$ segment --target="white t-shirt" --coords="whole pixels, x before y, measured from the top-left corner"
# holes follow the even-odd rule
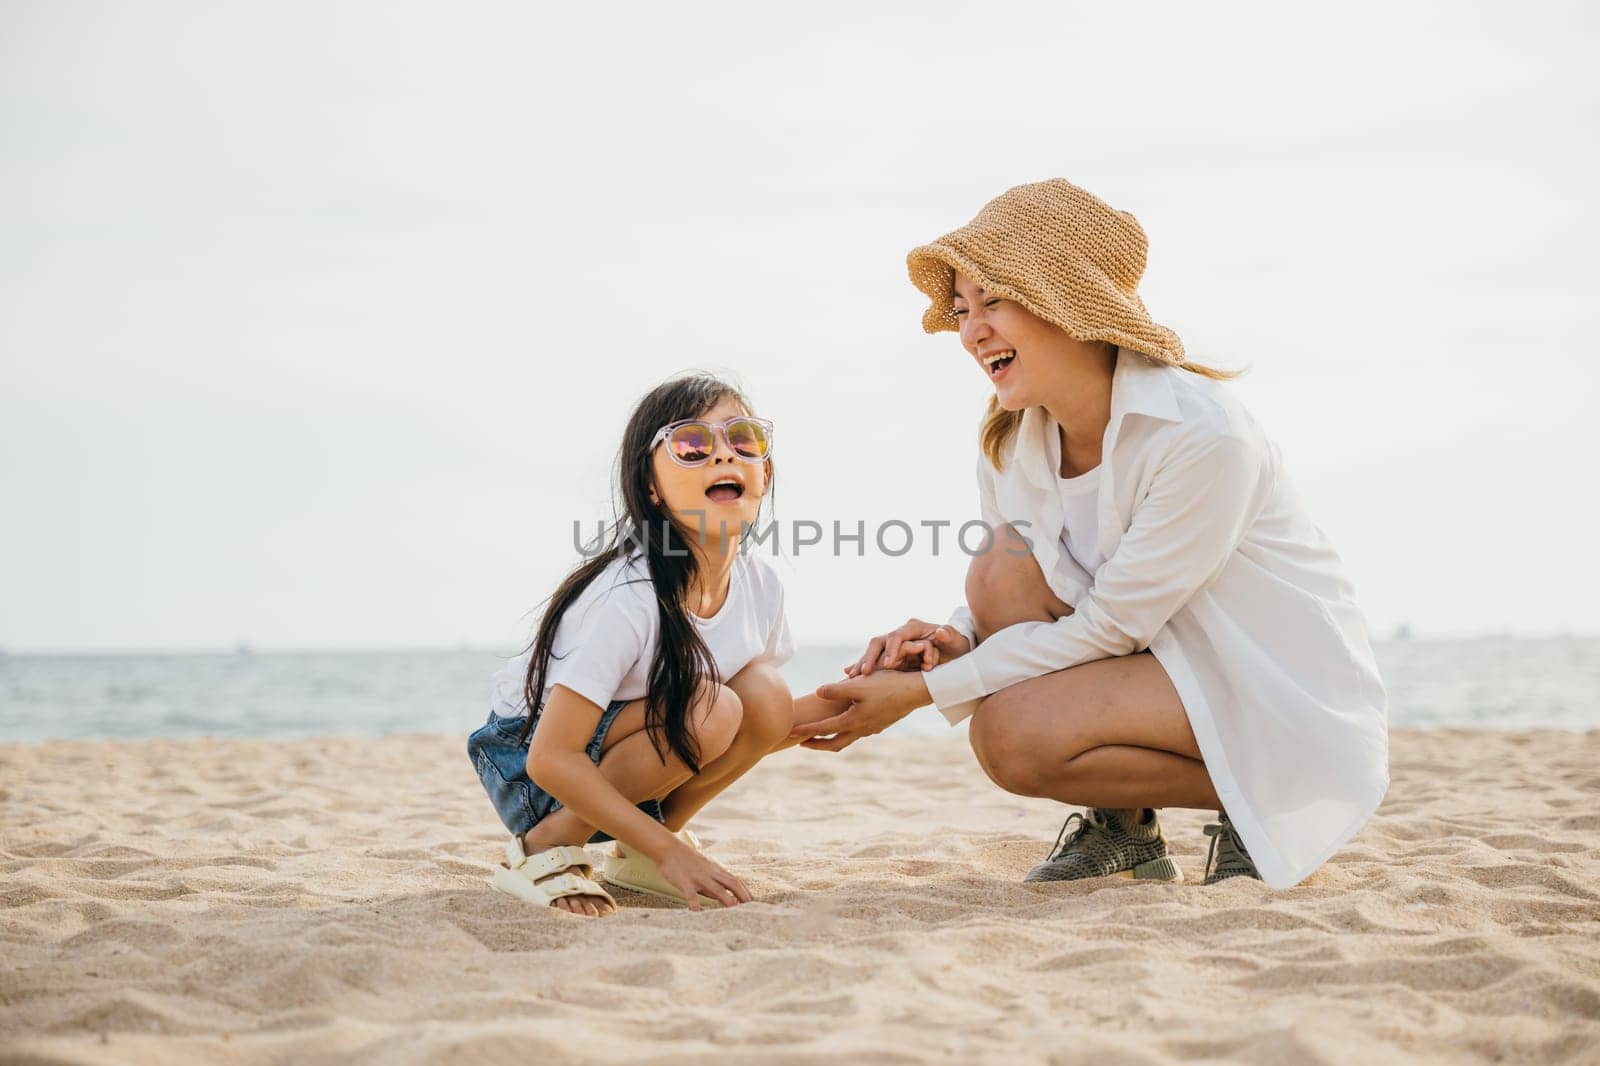
[[[1106,559],[1097,550],[1099,527],[1097,504],[1102,463],[1087,471],[1072,477],[1058,477],[1058,486],[1065,518],[1061,539],[1063,547],[1082,568],[1092,577]]]
[[[644,556],[637,553],[614,561],[589,584],[563,615],[552,647],[543,699],[557,682],[604,709],[611,701],[643,698],[658,640],[659,611]],[[779,666],[793,656],[794,648],[784,609],[784,590],[778,575],[767,562],[752,554],[739,554],[732,567],[727,598],[715,616],[704,618],[689,613],[725,682],[757,660]],[[528,713],[523,693],[531,649],[496,673],[490,707],[499,717],[519,717]]]

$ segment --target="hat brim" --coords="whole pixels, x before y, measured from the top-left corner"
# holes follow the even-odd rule
[[[930,304],[921,317],[925,332],[959,331],[959,322],[954,315],[952,299],[954,276],[958,271],[973,281],[985,292],[1013,300],[1037,316],[1052,321],[1026,295],[992,278],[975,263],[948,245],[934,243],[916,247],[907,255],[907,269],[913,284],[929,298]]]
[[[914,248],[907,256],[907,268],[912,282],[930,301],[921,318],[925,333],[959,332],[960,322],[953,313],[953,276],[958,272],[969,278],[987,294],[1014,301],[1035,316],[1060,328],[1070,336],[1082,341],[1106,341],[1168,363],[1183,363],[1183,347],[1176,334],[1150,320],[1142,303],[1127,309],[1132,317],[1149,324],[1148,336],[1113,327],[1092,327],[1066,320],[1044,308],[1026,293],[993,277],[968,257],[946,244],[936,242]]]

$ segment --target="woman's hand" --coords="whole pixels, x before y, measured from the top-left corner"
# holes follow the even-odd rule
[[[914,671],[885,671],[874,676],[858,676],[817,687],[816,695],[823,700],[851,700],[848,709],[828,719],[796,726],[790,737],[803,737],[802,746],[817,750],[840,751],[862,737],[879,733],[917,708],[931,702],[928,690],[919,672]]]
[[[861,659],[843,668],[847,676],[870,675],[876,669],[927,670],[965,654],[972,649],[967,638],[949,625],[937,625],[914,618],[889,633],[871,640]]]
[[[742,881],[703,853],[674,838],[673,846],[655,862],[660,873],[683,894],[691,911],[699,911],[701,893],[727,907],[751,901],[753,897]]]

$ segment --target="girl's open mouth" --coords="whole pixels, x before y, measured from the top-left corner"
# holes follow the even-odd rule
[[[707,497],[717,503],[731,503],[741,499],[745,488],[737,479],[729,478],[716,482],[706,490]]]

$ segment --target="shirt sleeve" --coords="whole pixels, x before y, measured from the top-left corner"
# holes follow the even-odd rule
[[[550,657],[546,681],[550,685],[560,684],[603,709],[611,702],[622,682],[645,652],[648,645],[648,625],[641,615],[645,604],[628,586],[620,585],[610,589],[578,616],[571,608],[563,619],[558,658],[555,653]]]
[[[795,646],[786,615],[784,587],[776,574],[767,574],[772,590],[770,594],[773,601],[774,619],[769,629],[768,639],[764,648],[753,661],[767,663],[775,667],[784,664],[794,656]]]
[[[1177,445],[1154,475],[1148,494],[1137,506],[1129,528],[1072,614],[1052,622],[1025,622],[998,631],[967,655],[934,668],[923,675],[935,703],[953,722],[970,713],[983,696],[1024,680],[1094,660],[1143,651],[1168,620],[1198,592],[1215,579],[1260,512],[1269,492],[1269,471],[1263,453],[1250,442],[1234,437],[1209,437]]]

